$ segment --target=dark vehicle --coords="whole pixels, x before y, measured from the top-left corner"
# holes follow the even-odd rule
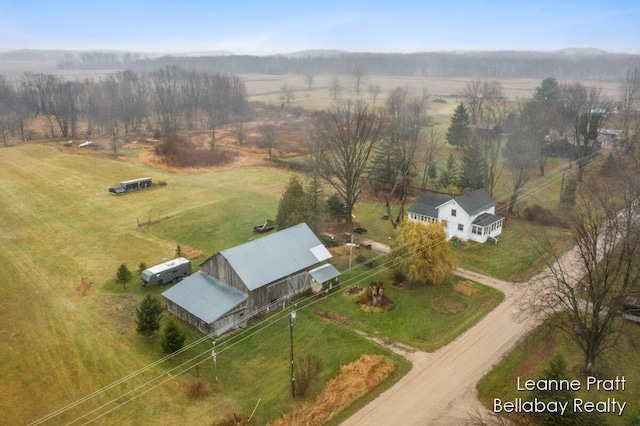
[[[255,226],[253,228],[253,232],[256,233],[265,233],[270,231],[274,229],[274,222],[270,220],[267,220],[264,224]]]
[[[323,233],[321,237],[322,242],[325,247],[336,247],[340,245],[340,243],[338,242],[333,234],[325,233]]]
[[[359,227],[353,230],[353,232],[359,234],[363,234],[367,232],[367,229]]]
[[[635,322],[640,323],[640,299],[633,297],[627,297],[624,302],[623,307],[623,311],[622,318]]]

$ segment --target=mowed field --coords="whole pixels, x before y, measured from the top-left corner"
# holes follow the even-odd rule
[[[140,164],[135,151],[118,160],[102,155],[89,155],[58,143],[20,145],[0,150],[0,311],[2,315],[0,355],[0,424],[25,424],[35,420],[112,383],[158,359],[158,348],[151,349],[148,341],[136,335],[133,319],[140,292],[139,283],[133,279],[125,291],[113,291],[117,267],[124,262],[134,272],[141,261],[150,266],[174,256],[176,245],[202,252],[205,257],[254,237],[250,227],[276,215],[277,204],[290,174],[273,168],[250,167],[189,174],[173,174]],[[212,407],[184,402],[183,383],[176,380],[154,390],[152,403],[144,397],[125,408],[123,417],[106,417],[106,422],[137,424],[151,420],[175,425],[187,419],[197,423],[210,422]],[[251,100],[278,103],[279,87],[286,82],[297,88],[293,104],[312,109],[325,108],[332,100],[327,88],[330,77],[319,77],[313,90],[305,91],[301,76],[245,76]],[[442,81],[439,87],[431,79],[378,77],[366,76],[359,97],[369,101],[368,84],[381,84],[380,105],[389,89],[406,86],[418,94],[424,86],[432,95],[449,96],[447,104],[435,106],[432,114],[444,129],[456,102],[455,95],[468,80]],[[149,176],[168,185],[120,197],[108,195],[107,188],[120,180]],[[123,392],[117,388],[52,420],[50,424],[65,424]],[[504,88],[530,95],[538,81],[502,83]],[[161,365],[130,381],[134,385],[166,373],[169,368]],[[342,76],[343,97],[357,97],[350,76]],[[329,340],[337,345],[355,338],[333,329]],[[94,283],[85,295],[76,290],[83,281]],[[257,400],[248,401],[240,408],[249,413]],[[160,221],[149,227],[138,227],[138,221]],[[352,360],[356,349],[351,354],[345,349],[345,360]],[[236,381],[252,381],[238,373]],[[337,359],[330,367],[334,374],[339,364]],[[262,341],[252,347],[260,353]],[[256,361],[266,364],[270,361],[257,357]],[[151,289],[157,296],[163,289]],[[270,381],[259,385],[269,389]],[[213,391],[226,392],[222,386]],[[194,260],[195,268],[202,258]]]
[[[210,233],[210,238],[197,238],[207,246],[194,247],[209,256],[220,249],[246,241],[252,236],[250,223],[263,221],[268,213],[272,217],[288,175],[273,169],[248,168],[190,175],[172,175],[137,164],[96,156],[67,153],[54,146],[38,144],[5,149],[0,152],[0,270],[0,311],[3,317],[0,332],[0,375],[3,379],[0,391],[0,424],[23,424],[37,419],[64,405],[96,390],[149,363],[150,359],[139,357],[145,342],[130,341],[135,326],[131,319],[137,300],[132,296],[106,294],[101,287],[114,277],[118,265],[125,262],[133,272],[141,261],[152,265],[174,256],[176,244],[190,245],[191,241],[161,239],[148,230],[137,226],[137,220],[165,218],[168,224],[175,215],[199,211],[199,218],[210,216],[212,221],[190,228],[190,232]],[[108,195],[107,188],[116,182],[144,176],[166,181],[166,186],[120,197]],[[230,228],[240,224],[231,220],[240,209],[248,222],[245,230],[211,229],[213,223],[228,223]],[[85,296],[75,289],[83,280],[93,282],[93,287]],[[129,286],[140,287],[133,280]],[[229,220],[220,220],[220,214]]]

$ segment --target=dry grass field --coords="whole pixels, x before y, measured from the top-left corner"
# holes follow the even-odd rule
[[[139,146],[123,150],[117,161],[103,151],[87,153],[56,141],[0,148],[0,310],[3,320],[0,329],[0,378],[0,425],[29,423],[118,380],[130,372],[146,367],[158,355],[149,349],[148,342],[135,334],[133,318],[139,294],[136,290],[113,292],[113,281],[117,267],[125,262],[134,272],[139,262],[153,265],[173,256],[178,243],[206,256],[252,238],[250,226],[262,222],[274,212],[289,173],[279,169],[262,167],[266,150],[252,147],[243,150],[233,163],[217,170],[176,171],[159,164],[152,154]],[[360,95],[356,95],[351,75],[338,76],[344,89],[341,96],[371,100],[368,85],[380,84],[381,90],[377,103],[382,105],[385,93],[399,85],[419,94],[425,88],[432,96],[446,98],[447,104],[434,104],[430,113],[443,129],[467,81],[410,77],[365,76]],[[133,402],[118,423],[135,424],[146,421],[168,424],[203,423],[210,421],[210,407],[197,406],[181,398],[182,382],[173,381],[153,392],[153,399]],[[297,96],[290,104],[308,109],[323,109],[333,101],[328,89],[332,76],[317,76],[312,90],[307,90],[302,75],[244,75],[250,99],[279,107],[280,87],[286,83],[294,87]],[[108,195],[107,188],[118,181],[146,176],[167,182],[167,186],[118,197]],[[121,394],[123,388],[115,387],[111,391],[54,419],[51,424],[67,423]],[[529,97],[539,80],[502,80],[507,97]],[[159,365],[134,379],[134,385],[166,373],[168,369]],[[219,143],[232,149],[236,142],[232,127],[220,132]],[[248,138],[259,139],[261,122],[246,126]],[[275,119],[284,128],[296,125],[295,117],[286,114]],[[278,148],[279,156],[295,155],[295,142]],[[162,221],[150,227],[138,227],[138,221]],[[615,84],[595,84],[615,94]],[[198,137],[205,143],[205,132]]]

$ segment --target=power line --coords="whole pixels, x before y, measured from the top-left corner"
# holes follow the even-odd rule
[[[148,390],[143,391],[127,400],[90,420],[91,422],[136,399],[181,374],[208,360],[210,350],[207,350],[174,368],[122,394],[97,408],[85,413],[68,424],[72,424],[112,404],[116,401],[133,393],[155,382],[164,376],[184,367],[186,368],[156,384]],[[173,357],[198,345],[212,338],[213,333],[204,336],[172,354],[166,356],[140,369],[49,414],[29,424],[38,425],[82,404],[126,382]],[[567,171],[566,165],[558,167],[551,172],[529,182],[521,188],[516,204],[520,204],[554,184],[566,173],[573,173],[572,168]],[[222,348],[217,352],[222,353],[285,318],[289,315],[280,312],[268,319],[266,325],[262,322],[229,338],[221,343]],[[390,260],[342,283],[339,289],[330,293],[325,297],[331,297],[345,291],[377,274],[392,268],[392,261]],[[422,250],[406,254],[407,260],[438,244],[446,243],[447,239],[446,238],[433,242]],[[318,303],[321,299],[312,300],[313,295],[297,302],[301,305],[300,310]],[[388,256],[388,254],[381,254],[367,261],[371,262]],[[405,246],[395,247],[396,251],[416,242],[418,239],[407,242]],[[511,194],[507,194],[495,201],[506,201]],[[205,358],[190,366],[185,366],[204,356]],[[264,312],[269,308],[262,308],[254,313]],[[243,322],[241,319],[232,324],[235,326]],[[303,304],[311,299],[307,305]],[[361,262],[357,266],[365,264]],[[286,280],[282,279],[277,282]]]

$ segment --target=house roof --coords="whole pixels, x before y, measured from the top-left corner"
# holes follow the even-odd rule
[[[302,223],[294,226],[235,247],[221,251],[220,254],[225,258],[247,287],[251,291],[295,273],[299,272],[328,259],[332,256],[306,224]]]
[[[483,227],[486,227],[504,218],[503,216],[491,214],[489,213],[483,213],[475,219],[472,223],[472,224]]]
[[[162,296],[209,324],[214,322],[239,304],[243,302],[249,297],[246,294],[225,284],[201,271],[198,271],[162,293]]]
[[[466,195],[458,197],[455,200],[465,211],[469,216],[472,216],[491,207],[495,206],[496,202],[484,189],[479,189]]]
[[[326,264],[321,266],[310,271],[309,272],[312,278],[317,282],[321,284],[339,276],[340,272],[331,264]]]
[[[416,202],[410,206],[407,212],[419,214],[434,218],[438,218],[437,208],[443,204],[451,200],[451,197],[446,195],[428,192],[422,192]]]

